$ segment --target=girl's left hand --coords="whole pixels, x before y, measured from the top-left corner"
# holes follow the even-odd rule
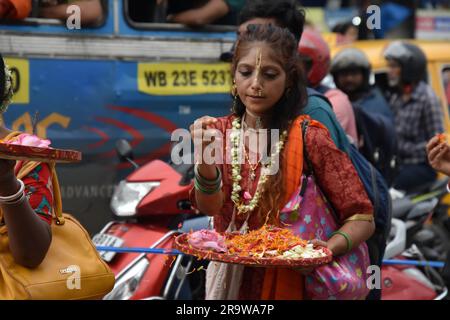
[[[313,244],[315,248],[319,246],[328,248],[328,246],[327,242],[321,240],[315,239],[310,241],[308,242],[312,244]],[[307,268],[295,268],[295,270],[306,276],[307,275],[311,273],[315,268],[314,267],[311,267]]]

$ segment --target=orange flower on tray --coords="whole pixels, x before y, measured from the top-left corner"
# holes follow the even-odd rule
[[[245,234],[241,234],[237,232],[229,233],[218,233],[212,230],[201,230],[181,235],[175,238],[174,247],[184,253],[198,257],[196,258],[222,262],[257,266],[317,266],[332,262],[332,253],[327,248],[321,247],[314,248],[312,245],[296,236],[290,230],[266,225],[259,229],[251,231]]]

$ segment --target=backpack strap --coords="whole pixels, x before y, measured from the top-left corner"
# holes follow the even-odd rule
[[[321,87],[328,88],[325,90],[322,91],[324,92],[321,92],[315,89],[308,87],[307,88],[307,92],[308,98],[313,97],[317,97],[323,100],[328,104],[330,105],[331,109],[333,109],[332,104],[329,99],[325,96],[325,94],[330,88],[323,86],[318,87],[319,90]]]

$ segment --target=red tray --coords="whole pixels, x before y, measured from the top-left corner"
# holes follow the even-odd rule
[[[13,160],[25,160],[43,162],[47,162],[70,163],[77,162],[81,161],[82,157],[81,152],[73,150],[56,149],[52,148],[32,147],[28,146],[8,144],[4,143],[0,143],[0,158],[4,159]]]
[[[174,248],[186,254],[192,255],[202,259],[227,263],[246,265],[250,266],[273,267],[316,267],[330,263],[333,259],[331,251],[327,248],[323,248],[327,255],[327,256],[319,258],[286,259],[276,258],[264,258],[244,257],[237,255],[233,255],[225,253],[220,253],[210,250],[202,250],[194,248],[188,244],[188,233],[179,235],[175,239]]]

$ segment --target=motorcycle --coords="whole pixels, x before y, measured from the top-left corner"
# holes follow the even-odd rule
[[[192,208],[188,195],[192,186],[193,172],[193,165],[177,165],[157,160],[152,161],[140,167],[134,163],[132,149],[126,140],[119,140],[115,147],[121,160],[130,162],[136,170],[119,183],[111,200],[111,208],[115,219],[107,224],[99,233],[92,238],[97,247],[122,248],[120,247],[147,248],[150,253],[158,249],[171,250],[175,235],[192,230],[208,228],[210,221],[209,217],[202,216]],[[204,263],[185,255],[148,254],[144,249],[142,253],[133,252],[119,253],[112,251],[100,251],[100,255],[109,265],[116,276],[116,283],[113,289],[104,299],[113,300],[144,299],[148,300],[163,299],[202,299],[204,294],[204,271],[193,272],[202,267]]]
[[[448,296],[447,282],[443,275],[444,271],[440,272],[436,269],[444,270],[449,268],[449,262],[442,262],[447,254],[446,247],[448,243],[440,243],[441,247],[436,247],[435,241],[430,241],[430,237],[441,242],[445,239],[437,236],[430,227],[433,215],[443,194],[442,188],[447,182],[439,181],[425,193],[398,197],[393,199],[393,215],[390,240],[387,245],[384,257],[384,264],[382,268],[382,300],[441,300]],[[437,262],[428,262],[432,260],[441,260]]]

